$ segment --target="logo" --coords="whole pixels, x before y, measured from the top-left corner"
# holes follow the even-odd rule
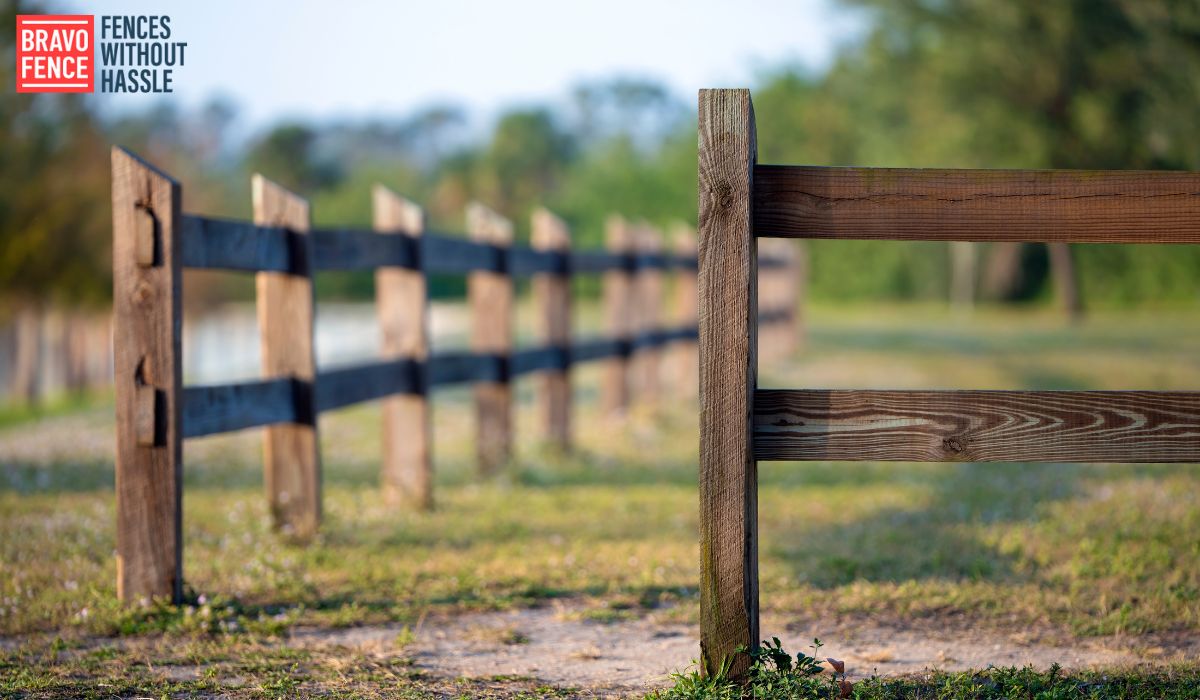
[[[16,22],[16,88],[19,93],[46,92],[94,92],[98,82],[101,93],[170,93],[174,91],[175,69],[185,65],[187,42],[172,40],[171,18],[166,15],[103,15],[98,18],[101,28],[100,45],[96,44],[95,23],[98,19],[90,15],[18,15]]]
[[[18,93],[41,92],[66,92],[77,93],[94,92],[94,58],[95,54],[93,17],[89,15],[18,15],[16,21],[16,88]]]

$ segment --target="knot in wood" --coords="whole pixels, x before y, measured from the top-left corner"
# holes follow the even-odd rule
[[[710,192],[710,196],[715,207],[719,210],[729,209],[732,205],[734,200],[734,188],[729,182],[723,179],[720,179],[713,182]]]
[[[947,451],[952,453],[959,454],[965,451],[965,444],[964,440],[956,436],[955,437],[951,437],[943,439],[943,448]]]
[[[131,294],[131,300],[138,307],[152,305],[156,297],[156,291],[153,284],[149,281],[141,278],[135,286]]]

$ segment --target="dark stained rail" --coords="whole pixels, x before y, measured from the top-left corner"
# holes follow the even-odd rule
[[[182,267],[204,269],[220,269],[238,271],[253,271],[296,272],[300,267],[300,261],[295,260],[292,252],[295,248],[290,239],[294,236],[283,228],[259,226],[246,222],[188,215],[183,215],[179,237]]]
[[[1106,462],[1159,463],[1200,461],[1200,393],[1125,391],[972,391],[782,390],[757,390],[754,399],[754,454],[760,460],[1047,462]]]
[[[226,385],[185,387],[183,391],[182,414],[182,434],[185,439],[274,424],[296,421],[296,382],[288,377],[265,380]]]

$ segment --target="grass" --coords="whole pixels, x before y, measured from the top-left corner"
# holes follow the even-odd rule
[[[721,671],[708,677],[696,672],[676,674],[672,687],[649,693],[647,700],[740,700],[748,697],[757,700],[840,700],[847,697],[856,700],[1008,700],[1018,698],[1041,700],[1095,700],[1099,698],[1129,700],[1193,700],[1200,692],[1200,670],[1191,665],[1165,669],[1066,673],[1057,664],[1044,671],[1029,668],[988,668],[980,671],[951,673],[935,672],[904,678],[882,678],[874,676],[856,681],[847,680],[847,675],[801,652],[794,663],[775,639],[776,648],[759,655],[744,682],[731,680]]]
[[[400,644],[381,658],[293,649],[273,642],[298,627],[339,628],[378,623],[415,624],[426,614],[534,606],[569,598],[585,621],[616,622],[635,617],[694,622],[697,618],[695,404],[675,396],[617,423],[594,414],[594,367],[580,374],[579,454],[563,458],[541,449],[530,435],[535,418],[527,407],[519,417],[519,459],[497,480],[475,477],[467,393],[439,394],[436,401],[437,510],[421,516],[388,508],[377,493],[378,413],[371,405],[322,418],[326,519],[317,543],[302,548],[271,532],[262,493],[257,434],[204,438],[185,445],[185,571],[188,605],[116,606],[110,409],[82,408],[0,429],[0,694],[95,695],[220,693],[274,697],[323,691],[367,696],[382,689],[419,696],[549,694],[528,679],[449,681],[420,675]],[[980,629],[1037,629],[1069,640],[1091,636],[1196,633],[1200,627],[1200,473],[1194,465],[1029,465],[812,463],[760,465],[760,566],[764,615],[783,620],[882,616],[935,627],[951,620]],[[808,352],[788,364],[764,368],[763,386],[1200,389],[1200,314],[1178,311],[1100,316],[1072,329],[1051,315],[986,312],[962,319],[930,308],[815,309]],[[1126,697],[1088,675],[990,672],[862,683],[862,697]],[[1162,689],[1196,681],[1196,669],[1135,671],[1123,676]],[[1054,683],[1087,689],[1091,695],[1056,694]],[[976,678],[990,689],[971,691]]]

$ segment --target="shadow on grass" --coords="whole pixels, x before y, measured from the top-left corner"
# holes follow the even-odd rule
[[[867,473],[890,469],[897,486],[908,485],[922,494],[921,503],[912,507],[888,506],[861,518],[801,528],[793,537],[770,531],[763,534],[763,545],[771,556],[783,560],[797,580],[826,590],[860,581],[891,582],[942,580],[953,582],[1027,579],[1036,572],[1016,567],[1016,558],[976,536],[977,526],[1036,521],[1046,506],[1078,495],[1081,466],[1058,464],[969,464],[872,466]],[[838,470],[852,482],[859,476],[856,464]],[[804,489],[794,487],[798,501],[804,498]],[[779,485],[769,480],[759,490]]]

